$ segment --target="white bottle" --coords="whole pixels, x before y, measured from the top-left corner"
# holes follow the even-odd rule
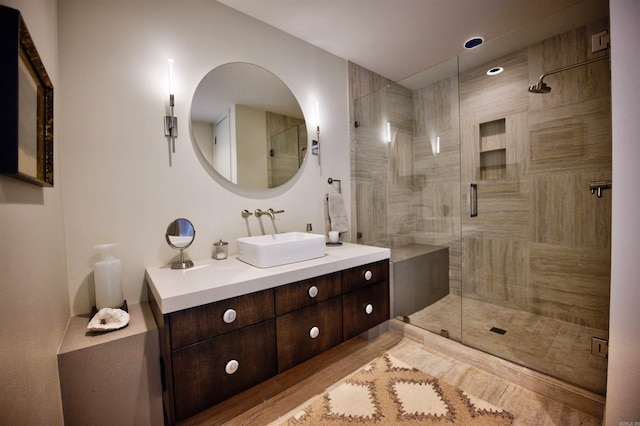
[[[99,310],[103,308],[118,308],[124,304],[121,277],[121,261],[113,256],[111,250],[118,245],[112,242],[111,244],[103,244],[94,246],[100,253],[101,260],[97,261],[94,265],[95,293],[96,297],[96,308]]]

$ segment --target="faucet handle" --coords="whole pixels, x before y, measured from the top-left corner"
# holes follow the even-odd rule
[[[245,209],[241,212],[241,216],[244,218],[246,218],[254,214],[246,209]]]
[[[255,216],[258,218],[262,216],[263,214],[267,214],[260,209],[256,209],[254,212]]]

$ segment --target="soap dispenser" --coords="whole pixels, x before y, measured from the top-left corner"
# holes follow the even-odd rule
[[[118,244],[113,243],[108,244],[103,244],[94,246],[99,252],[101,259],[94,264],[95,293],[96,299],[96,308],[99,310],[103,308],[120,308],[124,303],[121,278],[121,261],[113,256],[112,251]]]

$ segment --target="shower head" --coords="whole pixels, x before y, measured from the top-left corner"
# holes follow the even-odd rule
[[[548,93],[551,91],[551,87],[550,87],[545,83],[541,79],[538,83],[529,87],[528,90],[531,93],[536,93],[541,94]]]

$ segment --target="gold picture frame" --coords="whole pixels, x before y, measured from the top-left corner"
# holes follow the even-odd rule
[[[53,186],[53,86],[22,17],[18,10],[0,5],[0,91],[3,95],[0,105],[0,116],[8,124],[0,138],[0,173],[8,175],[44,187]]]

